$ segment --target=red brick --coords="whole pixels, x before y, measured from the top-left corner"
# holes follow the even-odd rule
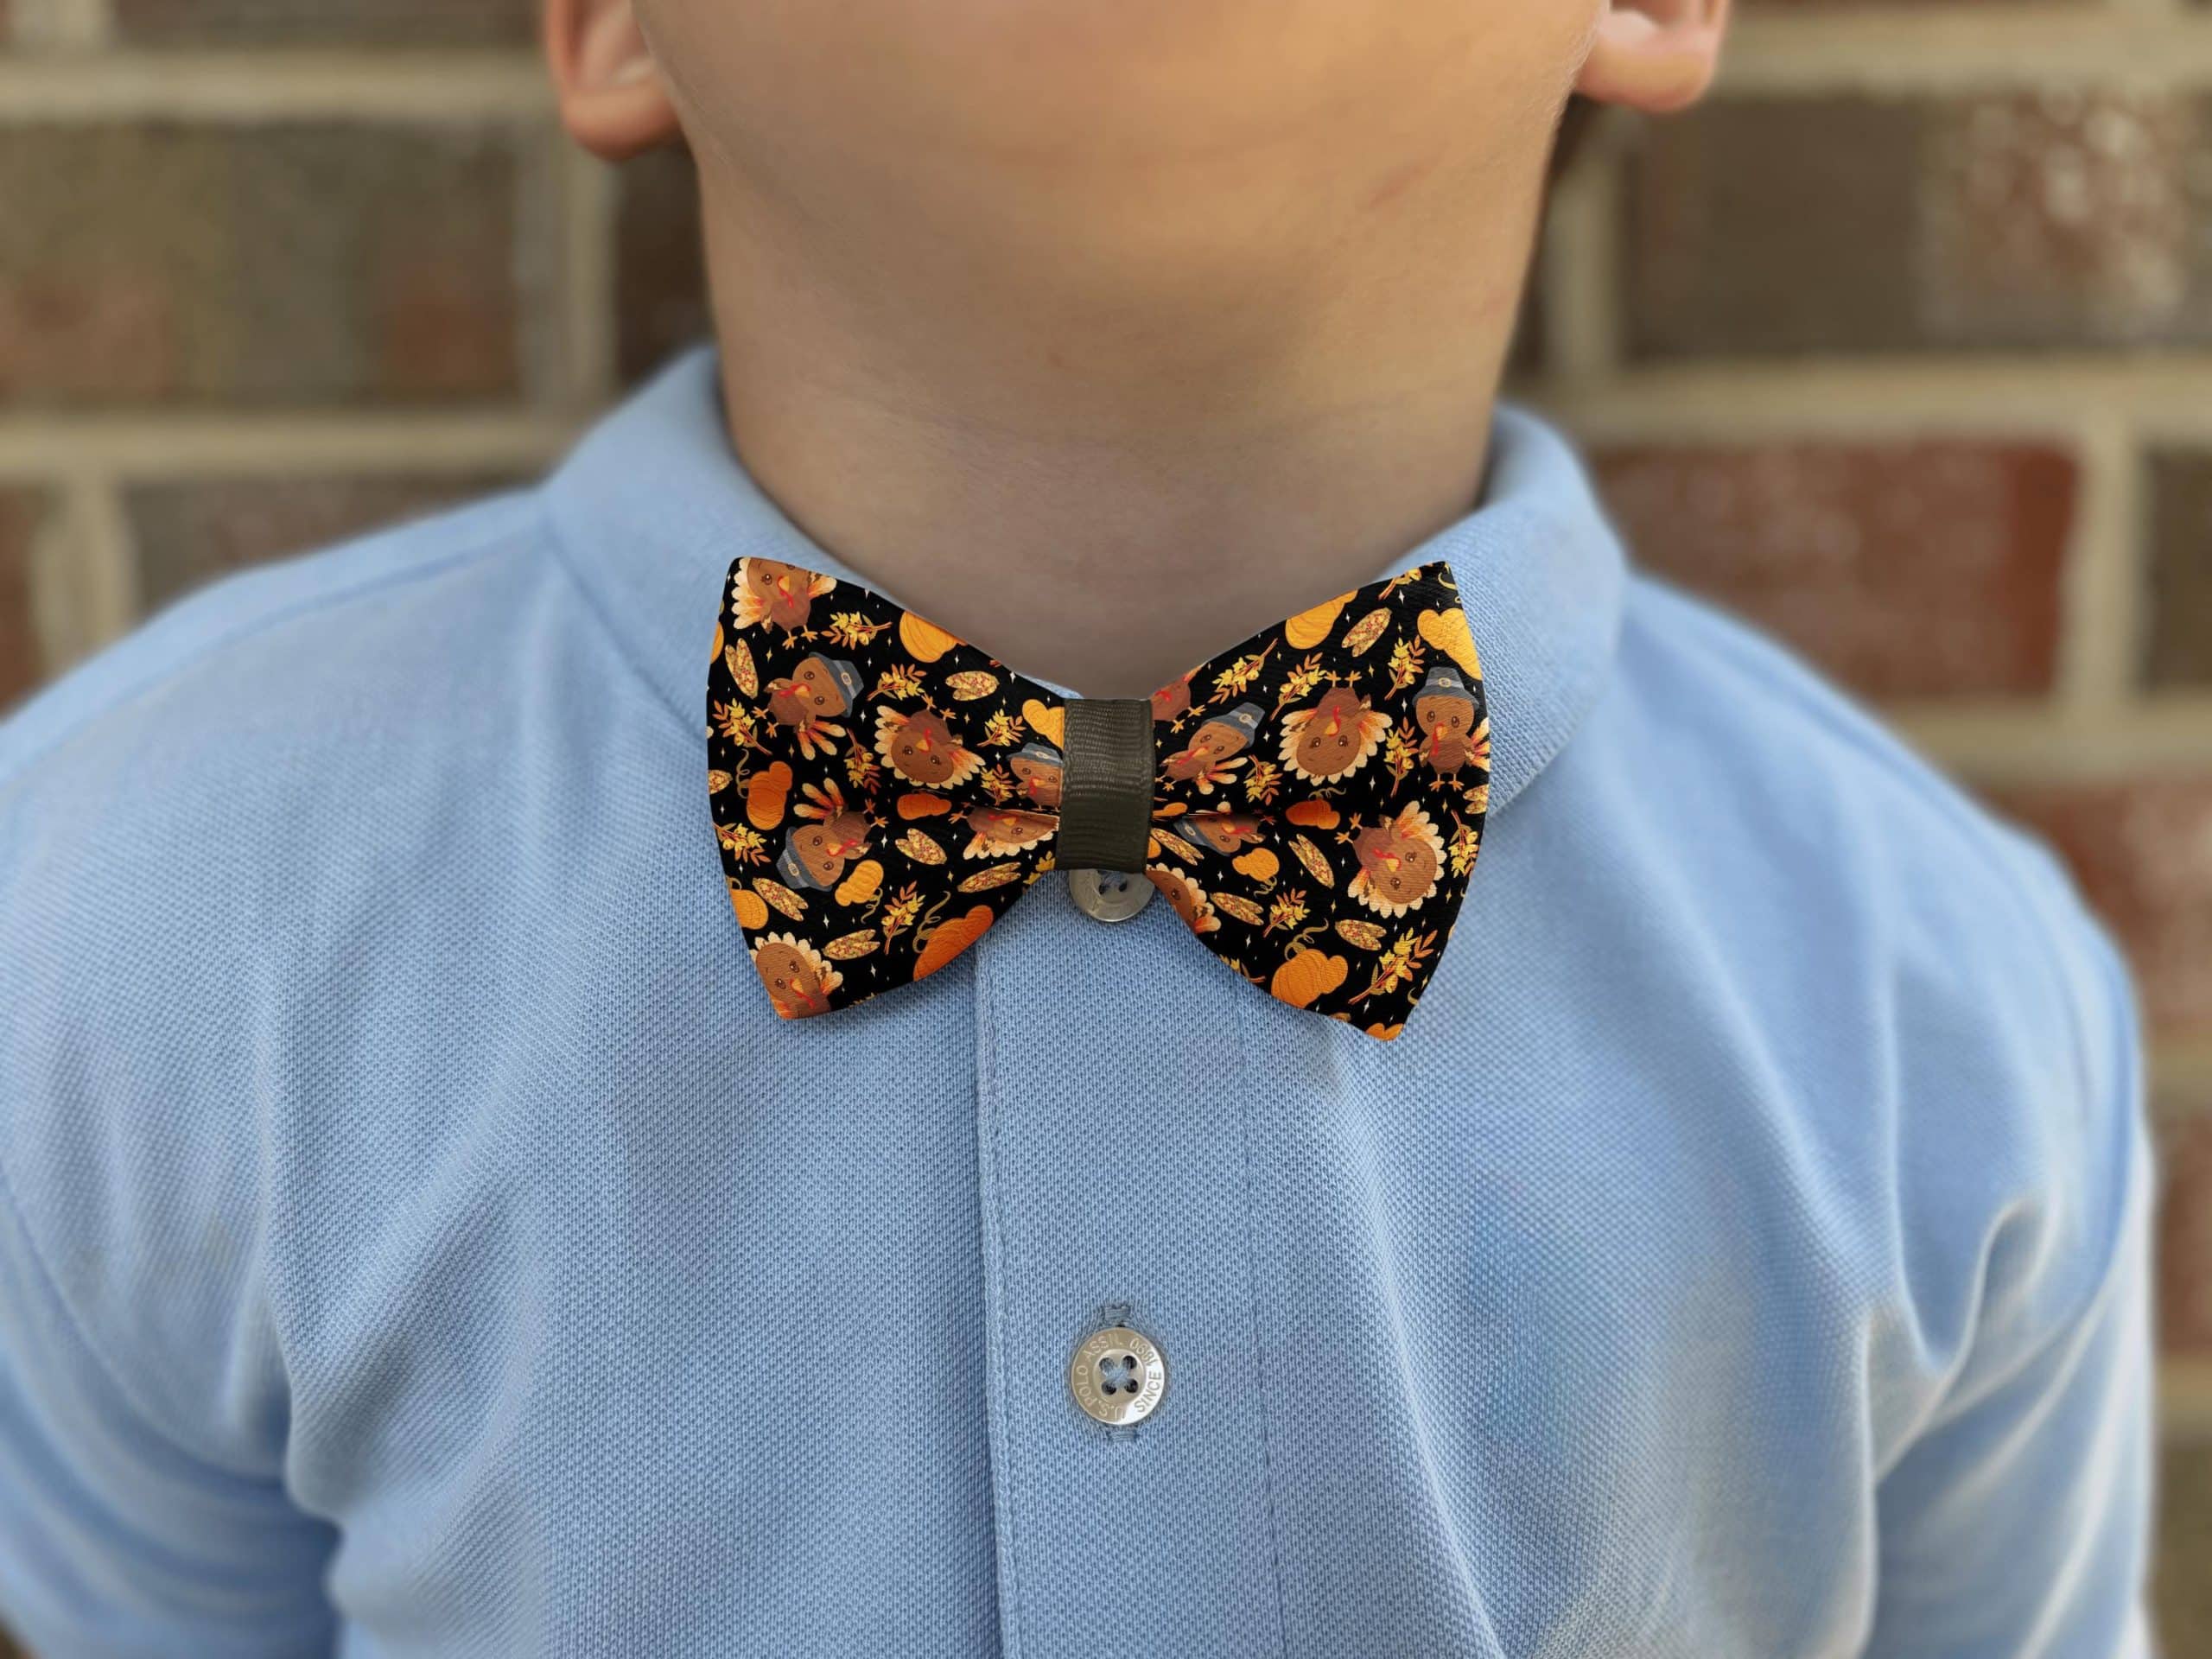
[[[1909,259],[1924,111],[1916,103],[1840,97],[1720,99],[1642,129],[1628,177],[1624,276],[1630,349],[1645,356],[1861,351],[1910,343],[1917,333],[1916,286]]]
[[[1654,446],[1599,449],[1592,457],[1601,486],[1641,563],[1731,607],[1780,635],[1862,695],[1883,699],[2037,695],[2054,680],[2062,607],[2061,575],[2075,506],[2076,466],[2066,452],[2018,442],[1947,441],[1890,444],[1796,442],[1730,447]]]
[[[2212,451],[2164,451],[2152,456],[2150,464],[2152,500],[2148,615],[2144,640],[2145,679],[2155,688],[2212,688]]]
[[[2190,292],[2197,244],[2190,166],[2202,166],[2205,142],[2194,104],[2176,98],[2054,91],[1943,105],[1930,122],[1918,257],[1929,334],[1946,345],[2005,346],[2177,342],[2205,339],[2212,318]]]
[[[2212,775],[1992,791],[1993,804],[2052,842],[2070,864],[2087,899],[2111,925],[2133,965],[2147,1024],[2162,1037],[2185,1038],[2212,1035]]]
[[[0,712],[36,686],[45,669],[36,632],[31,583],[33,547],[48,505],[41,494],[22,489],[0,488]]]
[[[616,246],[617,364],[626,383],[639,380],[685,345],[709,335],[711,325],[705,289],[696,175],[688,154],[664,149],[632,161],[621,170]]]
[[[228,570],[262,561],[313,550],[379,525],[416,516],[458,500],[486,493],[516,481],[498,474],[350,478],[208,479],[133,486],[125,492],[125,509],[137,546],[141,601],[149,610]]]
[[[2159,1160],[2162,1183],[2156,1251],[2160,1272],[2159,1326],[2162,1350],[2171,1356],[2212,1359],[2212,1098],[2180,1103],[2162,1102]]]
[[[118,35],[132,44],[247,45],[346,42],[386,44],[501,44],[527,41],[534,30],[537,0],[112,0]]]
[[[2212,201],[2212,123],[2196,98],[2059,90],[1979,98],[1730,98],[1647,129],[1630,175],[1625,267],[1631,348],[1649,356],[2198,345],[2212,339],[2212,251],[2195,230]]]
[[[335,123],[257,125],[30,126],[10,131],[0,156],[0,404],[366,403],[480,399],[519,390],[520,290],[515,238],[518,135]]]

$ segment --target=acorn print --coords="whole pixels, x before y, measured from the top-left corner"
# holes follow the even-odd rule
[[[1054,864],[1066,778],[1067,702],[1034,681],[868,589],[773,560],[734,561],[709,663],[707,742],[710,808],[734,919],[776,1015],[805,1018],[913,983],[949,967]],[[1340,1022],[1344,1041],[1395,1038],[1430,981],[1479,854],[1488,800],[1491,729],[1478,658],[1449,568],[1439,562],[1368,584],[1283,621],[1160,687],[1151,696],[1156,765],[1145,875],[1204,949],[1283,1004]]]

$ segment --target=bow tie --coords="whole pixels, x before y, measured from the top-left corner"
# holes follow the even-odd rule
[[[934,973],[977,939],[1039,877],[1052,868],[1142,872],[1206,948],[1280,1000],[1394,1038],[1436,969],[1478,855],[1487,804],[1491,737],[1479,663],[1449,566],[1439,561],[1365,586],[1288,619],[1141,699],[1065,699],[870,589],[784,563],[745,556],[731,566],[708,681],[709,798],[732,904],[776,1013],[794,1019],[842,1007]]]

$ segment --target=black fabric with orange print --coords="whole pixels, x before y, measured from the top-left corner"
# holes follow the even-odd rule
[[[709,796],[732,904],[775,1010],[789,1019],[825,1013],[935,972],[971,944],[1039,877],[1053,868],[1066,733],[1063,698],[872,590],[785,563],[742,557],[731,566],[708,678]],[[1198,938],[1236,971],[1283,1001],[1395,1038],[1437,966],[1479,849],[1489,791],[1490,728],[1478,659],[1448,566],[1439,561],[1351,591],[1251,639],[1152,694],[1156,782],[1145,872]]]

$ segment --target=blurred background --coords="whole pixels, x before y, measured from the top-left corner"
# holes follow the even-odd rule
[[[1509,392],[1559,416],[1586,442],[1611,506],[1644,563],[1749,614],[1806,652],[1986,798],[2056,842],[2133,957],[2156,1051],[2155,1109],[2164,1152],[2162,1617],[2172,1659],[2212,1659],[2212,4],[2204,0],[1746,0],[1719,96],[1677,122],[1596,125],[1554,198]],[[570,152],[551,118],[531,41],[536,0],[0,0],[0,708],[211,575],[536,474],[594,412],[703,327],[691,185],[677,156],[610,172]]]

